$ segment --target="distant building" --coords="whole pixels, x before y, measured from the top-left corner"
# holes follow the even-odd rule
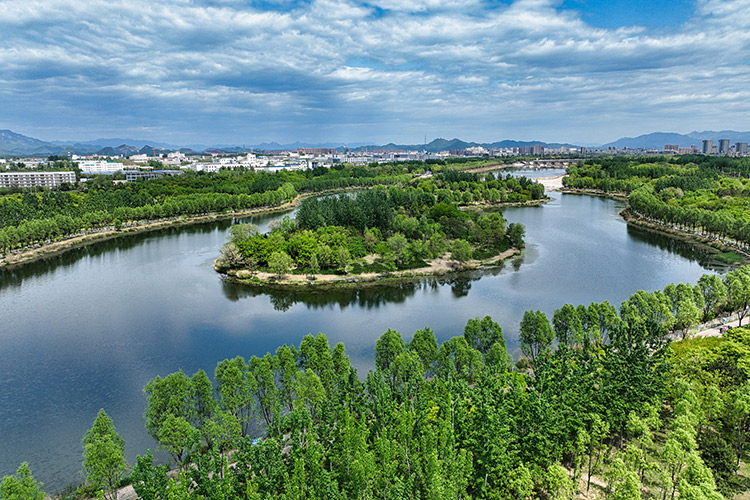
[[[676,152],[680,150],[679,145],[669,145],[669,144],[664,146],[664,150],[667,151],[672,151]]]
[[[719,154],[727,154],[731,151],[729,151],[730,147],[730,143],[729,139],[720,139],[719,142],[719,151],[718,149]]]
[[[536,156],[539,156],[543,154],[544,150],[543,146],[541,144],[537,144],[533,146],[532,150],[532,154]]]
[[[76,181],[75,172],[69,171],[54,171],[50,172],[10,172],[0,173],[0,188],[25,188],[38,187],[53,188],[65,183],[74,184]]]
[[[98,160],[88,160],[79,162],[79,168],[82,173],[91,174],[110,174],[122,171],[123,169],[123,164],[115,162],[102,161]]]
[[[744,142],[737,142],[735,145],[735,151],[737,154],[744,155],[748,153],[748,143]]]
[[[713,149],[713,140],[703,140],[702,143],[702,150],[703,154],[711,154]]]
[[[335,154],[335,148],[298,148],[298,154],[303,155],[330,155]]]
[[[184,173],[183,171],[179,170],[163,170],[141,171],[136,170],[132,171],[126,171],[125,173],[127,182],[133,182],[141,180],[148,180],[160,178],[166,176],[171,176],[180,175]]]

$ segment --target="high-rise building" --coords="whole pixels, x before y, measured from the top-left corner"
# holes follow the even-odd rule
[[[710,154],[712,153],[713,145],[713,141],[711,140],[703,140],[702,143],[702,150],[703,154]]]
[[[679,150],[679,145],[672,145],[668,144],[664,146],[664,150],[667,151],[673,151],[675,152]]]
[[[720,139],[719,142],[719,154],[728,154],[729,152],[730,147],[730,143],[729,139]]]
[[[748,143],[744,142],[737,142],[735,145],[735,153],[743,155],[748,153]]]

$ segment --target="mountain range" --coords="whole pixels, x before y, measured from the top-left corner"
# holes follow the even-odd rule
[[[599,146],[599,148],[605,149],[609,147],[614,147],[618,149],[625,148],[662,149],[666,145],[677,145],[680,147],[689,147],[693,145],[701,147],[703,140],[712,140],[714,145],[718,144],[719,139],[728,139],[732,145],[737,142],[746,142],[750,143],[750,132],[740,132],[729,130],[722,131],[694,131],[687,134],[670,133],[656,132],[635,137],[627,137]]]
[[[489,143],[468,142],[455,138],[450,140],[439,138],[425,144],[399,144],[373,145],[361,142],[353,143],[309,143],[297,142],[289,144],[269,143],[265,142],[255,145],[217,145],[209,146],[198,144],[180,146],[156,141],[115,138],[76,142],[54,141],[44,141],[7,130],[0,130],[0,156],[40,156],[78,154],[99,154],[107,156],[127,156],[135,154],[149,154],[177,151],[185,153],[214,152],[240,153],[253,150],[294,150],[300,148],[320,147],[341,149],[345,148],[356,151],[379,150],[397,150],[434,152],[480,146],[488,149],[530,146],[540,144],[547,148],[578,147],[572,144],[548,143],[541,141],[527,141],[505,140]],[[719,139],[729,139],[732,144],[736,142],[750,142],[750,132],[725,131],[694,131],[687,134],[656,132],[635,137],[626,137],[597,147],[661,149],[668,144],[676,144],[681,147],[700,146],[703,139],[713,140],[716,145]]]
[[[397,144],[375,145],[362,142],[350,143],[336,143],[332,142],[316,143],[299,142],[284,144],[273,142],[266,142],[254,145],[216,145],[212,146],[198,145],[182,146],[154,141],[117,138],[75,142],[55,141],[43,141],[7,130],[0,130],[0,156],[42,156],[72,154],[98,154],[108,156],[127,156],[135,154],[146,154],[151,155],[162,152],[181,151],[185,153],[208,152],[240,153],[252,150],[294,150],[300,148],[332,148],[340,150],[344,148],[355,151],[378,150],[396,150],[437,152],[454,149],[464,149],[477,146],[488,148],[504,148],[539,145],[558,149],[562,144],[539,141],[522,141],[506,140],[490,143],[467,142],[456,138],[449,140],[438,138],[427,144]],[[563,144],[568,147],[576,147],[571,144]]]

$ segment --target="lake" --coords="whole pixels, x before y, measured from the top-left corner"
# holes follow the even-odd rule
[[[565,303],[579,304],[607,300],[617,306],[637,289],[657,290],[672,282],[696,282],[702,273],[726,271],[704,251],[686,243],[628,228],[618,214],[624,203],[603,198],[555,193],[545,206],[506,209],[505,218],[526,225],[526,253],[498,270],[472,272],[378,289],[313,292],[267,292],[261,288],[225,282],[211,267],[233,221],[228,220],[141,234],[100,243],[13,270],[0,270],[0,476],[14,473],[21,461],[28,461],[34,474],[51,493],[83,478],[81,439],[101,407],[108,412],[125,441],[128,461],[156,446],[144,428],[145,398],[141,390],[149,379],[181,369],[190,375],[203,368],[211,377],[217,362],[228,357],[262,355],[284,343],[298,345],[304,334],[324,332],[332,345],[342,341],[361,376],[373,366],[374,342],[388,328],[397,329],[408,341],[415,330],[431,326],[440,342],[461,333],[468,318],[490,316],[502,326],[511,354],[518,355],[518,325],[525,310],[540,309],[550,315]],[[262,229],[281,215],[251,218]]]

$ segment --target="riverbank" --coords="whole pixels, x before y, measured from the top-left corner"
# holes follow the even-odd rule
[[[119,231],[110,226],[97,230],[93,230],[83,234],[78,234],[31,248],[21,250],[4,255],[0,259],[0,268],[14,268],[29,263],[58,255],[74,249],[83,247],[92,244],[139,233],[156,231],[172,227],[179,227],[235,218],[242,218],[257,215],[265,215],[292,210],[302,201],[306,198],[368,188],[354,187],[298,195],[292,200],[276,207],[261,207],[239,211],[188,216],[142,222],[123,226]]]
[[[339,275],[331,274],[286,274],[279,278],[276,274],[265,272],[253,272],[249,270],[231,270],[224,273],[231,281],[239,283],[252,284],[281,288],[321,289],[347,287],[362,287],[410,281],[418,278],[440,276],[456,272],[467,271],[499,266],[509,259],[522,253],[519,249],[511,248],[489,259],[471,260],[462,264],[443,256],[427,262],[428,266],[412,269],[382,273],[370,273]]]
[[[619,213],[628,225],[653,233],[665,235],[677,240],[693,243],[716,253],[732,252],[743,258],[743,263],[750,262],[750,251],[708,235],[701,234],[658,222],[648,220],[627,207]],[[628,201],[628,195],[624,193],[610,193],[599,190],[569,188],[563,187],[560,191],[566,194],[573,194],[602,197],[624,201]]]
[[[697,244],[708,248],[717,253],[728,252],[735,253],[744,259],[744,263],[750,262],[750,252],[731,243],[720,240],[715,237],[684,230],[680,228],[649,220],[635,213],[628,207],[621,211],[620,214],[629,225],[651,232],[667,235],[672,238]]]

